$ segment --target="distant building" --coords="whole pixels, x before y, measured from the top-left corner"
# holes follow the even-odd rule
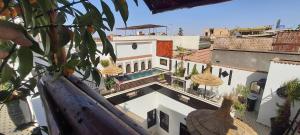
[[[212,38],[213,39],[219,37],[226,37],[230,36],[230,32],[229,29],[225,28],[206,28],[208,29],[204,29],[204,31],[203,36]]]
[[[274,51],[285,52],[300,52],[300,32],[299,30],[293,31],[284,31],[280,32],[276,35],[275,40],[273,44],[273,49]]]
[[[271,30],[272,30],[272,26],[258,26],[260,27],[246,28],[236,28],[231,30],[232,36],[273,36],[268,33],[266,33],[266,31]]]

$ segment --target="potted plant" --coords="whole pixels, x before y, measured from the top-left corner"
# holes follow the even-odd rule
[[[244,104],[245,102],[246,104],[247,98],[251,92],[249,87],[242,85],[237,85],[236,89],[234,90],[237,92],[238,100],[242,103]]]
[[[295,79],[284,83],[283,87],[286,94],[285,102],[281,105],[277,104],[278,108],[278,114],[276,117],[272,117],[271,120],[271,135],[280,135],[284,133],[286,131],[290,124],[289,122],[291,113],[291,105],[294,105],[294,102],[300,100],[300,81],[297,79]]]
[[[105,86],[107,90],[111,90],[116,83],[115,82],[113,78],[111,77],[109,77],[105,79]]]
[[[243,119],[243,117],[244,117],[247,106],[245,103],[241,103],[240,101],[236,100],[233,102],[233,106],[232,106],[234,110],[234,117],[238,118],[239,119]]]
[[[176,70],[175,68],[175,73],[172,75],[179,77],[184,77],[185,71],[186,70],[183,66],[183,62],[180,62],[177,66]]]
[[[190,75],[190,77],[194,75],[200,74],[199,73],[196,67],[196,63],[193,67],[192,71]],[[196,83],[192,83],[192,86],[193,90],[197,90],[199,86],[200,85]]]
[[[159,74],[158,79],[159,81],[164,80],[165,80],[165,78],[164,74]]]

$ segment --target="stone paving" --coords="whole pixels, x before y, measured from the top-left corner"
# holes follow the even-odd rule
[[[7,135],[31,135],[31,132],[34,127],[30,127],[23,130],[21,130],[15,131],[16,127],[12,121],[11,120],[8,114],[6,105],[4,105],[0,112],[0,135],[2,134]],[[0,105],[1,107],[2,105],[2,104]]]

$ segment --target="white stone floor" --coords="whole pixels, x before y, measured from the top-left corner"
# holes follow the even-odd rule
[[[34,127],[32,127],[19,131],[15,131],[16,127],[12,121],[11,120],[8,114],[6,105],[4,105],[0,112],[0,133],[4,134],[5,135],[31,135],[31,132]],[[1,107],[2,105],[2,104],[0,105]]]

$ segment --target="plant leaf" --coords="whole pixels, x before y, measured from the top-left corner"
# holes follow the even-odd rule
[[[111,10],[110,9],[110,8],[105,2],[101,0],[101,3],[103,11],[106,16],[108,21],[107,22],[109,26],[111,31],[112,31],[115,24],[115,19]]]
[[[101,81],[101,77],[97,69],[95,68],[93,68],[92,73],[93,80],[96,82],[96,86],[99,86]]]
[[[17,54],[18,54],[19,63],[18,72],[19,73],[21,78],[24,78],[29,74],[33,67],[33,55],[32,51],[28,48],[24,47],[22,47],[18,50]]]
[[[13,69],[7,64],[5,64],[3,69],[1,73],[1,83],[4,83],[8,81],[13,78],[13,77],[15,73]]]

